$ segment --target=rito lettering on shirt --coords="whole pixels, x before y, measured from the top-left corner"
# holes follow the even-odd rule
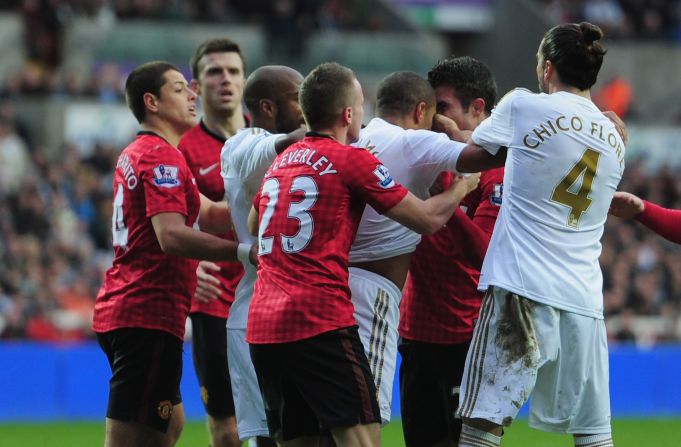
[[[284,153],[282,157],[275,161],[267,175],[269,176],[271,173],[282,167],[287,165],[302,164],[309,166],[321,176],[329,174],[336,174],[333,163],[328,160],[325,156],[321,156],[315,159],[316,154],[316,150],[308,149],[300,149]]]
[[[138,180],[129,157],[127,154],[123,154],[118,160],[117,165],[117,169],[121,169],[123,173],[127,186],[129,190],[133,190],[138,184]]]

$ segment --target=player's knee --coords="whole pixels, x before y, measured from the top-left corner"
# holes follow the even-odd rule
[[[241,443],[239,439],[236,422],[236,418],[233,416],[218,418],[209,415],[208,418],[212,441],[212,447],[240,447]]]

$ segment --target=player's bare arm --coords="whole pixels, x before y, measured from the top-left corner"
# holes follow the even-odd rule
[[[291,145],[303,139],[307,131],[307,127],[302,127],[278,138],[275,143],[275,149],[278,155],[282,152]]]
[[[478,172],[500,167],[504,166],[506,160],[507,148],[503,147],[499,149],[497,153],[493,155],[480,146],[473,144],[469,144],[461,153],[457,161],[456,171],[467,173],[468,172]]]
[[[422,234],[432,234],[439,230],[449,219],[460,202],[469,192],[476,188],[479,182],[480,174],[476,173],[468,176],[458,176],[448,189],[424,201],[416,197],[410,192],[396,205],[387,212],[385,215],[416,232]]]
[[[626,219],[631,219],[641,214],[645,209],[645,205],[642,199],[635,195],[627,192],[618,191],[614,195],[609,210],[609,214]]]
[[[167,254],[201,260],[216,261],[237,261],[237,242],[226,240],[213,235],[192,229],[185,224],[185,216],[178,213],[161,213],[150,217],[157,238],[162,250]]]
[[[259,216],[258,212],[253,206],[249,213],[248,218],[247,225],[249,233],[254,236],[258,236]]]
[[[232,223],[229,208],[226,201],[220,202],[215,202],[200,194],[201,204],[198,221],[201,230],[211,233],[218,234],[226,233],[232,229]]]
[[[432,131],[444,133],[452,140],[467,143],[469,143],[473,132],[469,130],[461,130],[454,120],[442,114],[436,114],[433,118],[433,122]]]

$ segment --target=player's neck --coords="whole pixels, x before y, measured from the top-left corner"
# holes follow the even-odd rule
[[[406,117],[392,116],[378,116],[382,119],[388,123],[405,129],[419,129],[418,125],[411,120]]]
[[[206,111],[206,112],[202,118],[204,125],[212,132],[226,139],[232,136],[240,129],[246,127],[246,122],[241,107],[237,107],[231,115],[227,115],[222,113],[214,113]]]
[[[347,127],[339,127],[336,126],[328,128],[312,129],[309,130],[318,134],[322,134],[331,138],[340,144],[344,145],[348,144]]]
[[[156,134],[165,140],[174,147],[177,148],[180,140],[184,132],[179,132],[171,126],[164,122],[157,122],[154,120],[149,120],[151,121],[143,122],[140,126],[142,131],[152,132]]]

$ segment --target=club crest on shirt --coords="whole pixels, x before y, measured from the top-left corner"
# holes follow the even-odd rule
[[[493,192],[491,196],[490,197],[490,201],[493,205],[500,206],[502,205],[503,185],[504,184],[494,184],[493,188]]]
[[[389,188],[395,185],[395,183],[387,168],[382,164],[377,166],[373,173],[379,180],[378,185],[385,189]]]
[[[178,176],[179,168],[176,166],[170,166],[161,164],[153,168],[154,176],[154,183],[158,186],[166,188],[171,188],[179,186],[180,182]]]

